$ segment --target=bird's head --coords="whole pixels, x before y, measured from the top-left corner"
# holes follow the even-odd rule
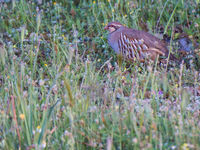
[[[109,31],[111,33],[117,30],[118,29],[123,26],[121,23],[117,22],[111,22],[107,24],[104,28],[104,29]]]

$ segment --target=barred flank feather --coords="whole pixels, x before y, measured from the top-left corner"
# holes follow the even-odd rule
[[[138,39],[140,40],[136,39],[132,38],[132,39],[129,38],[125,35],[121,33],[120,36],[120,37],[118,41],[118,47],[120,52],[123,56],[128,58],[131,59],[145,59],[145,51],[149,50],[148,49],[147,45],[145,43],[144,45],[144,40],[142,39]]]

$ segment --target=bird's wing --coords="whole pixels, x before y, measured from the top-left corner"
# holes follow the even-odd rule
[[[138,40],[138,45],[142,45],[146,48],[147,47],[148,49],[142,49],[145,50],[155,52],[160,55],[167,55],[168,53],[168,49],[166,47],[165,43],[163,42],[158,38],[146,32],[132,29],[128,28],[125,28],[123,33],[124,33],[129,40],[134,40],[136,43]]]

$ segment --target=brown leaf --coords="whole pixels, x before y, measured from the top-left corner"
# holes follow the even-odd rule
[[[58,49],[58,47],[56,43],[54,43],[54,49],[57,55]]]
[[[104,112],[102,110],[101,115],[101,119],[104,125],[107,126],[107,124],[104,117]]]
[[[73,18],[76,14],[76,13],[74,9],[71,9],[70,13],[72,16]]]
[[[19,128],[17,120],[16,112],[15,103],[14,96],[11,96],[11,100],[13,109],[13,116],[16,126],[15,126],[18,137],[19,143],[19,149],[21,149],[21,138],[19,130]]]

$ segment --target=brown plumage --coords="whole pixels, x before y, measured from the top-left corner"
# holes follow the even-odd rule
[[[158,38],[146,32],[133,29],[126,27],[120,23],[118,22],[110,22],[104,29],[108,30],[109,31],[108,40],[109,43],[116,53],[125,57],[126,58],[133,60],[137,60],[141,62],[143,62],[146,60],[155,60],[158,56],[162,56],[167,57],[169,53],[165,43],[163,42]]]

